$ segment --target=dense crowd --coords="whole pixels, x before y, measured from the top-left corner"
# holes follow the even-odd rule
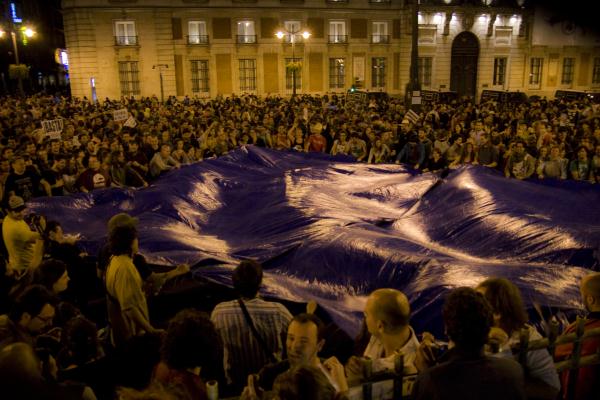
[[[246,143],[281,150],[341,153],[369,163],[398,162],[420,171],[438,171],[464,164],[480,164],[518,179],[576,179],[594,183],[600,176],[600,113],[593,103],[542,100],[525,104],[473,104],[467,100],[452,103],[425,105],[419,118],[411,118],[398,99],[365,101],[337,95],[259,98],[251,95],[210,100],[172,99],[161,105],[156,98],[109,100],[99,103],[54,97],[4,98],[0,110],[1,136],[0,165],[3,186],[2,259],[0,271],[0,391],[15,399],[210,399],[231,396],[243,399],[362,399],[362,383],[398,370],[411,377],[403,391],[415,399],[548,399],[565,398],[588,399],[600,390],[600,366],[580,367],[573,388],[568,389],[569,371],[558,374],[553,361],[570,359],[573,345],[531,351],[521,360],[512,353],[525,331],[531,341],[543,337],[530,323],[518,287],[504,278],[488,278],[472,288],[464,287],[451,290],[442,309],[446,339],[413,330],[410,324],[411,307],[405,294],[392,288],[372,291],[365,304],[363,330],[349,354],[334,343],[332,323],[324,324],[309,301],[306,311],[294,315],[282,304],[259,297],[263,274],[260,263],[243,260],[231,274],[236,296],[202,313],[204,305],[179,310],[167,323],[152,317],[152,305],[166,283],[189,278],[189,266],[181,265],[160,273],[138,253],[138,221],[125,213],[112,216],[107,225],[108,240],[97,255],[88,255],[58,221],[27,218],[27,202],[34,196],[60,195],[122,185],[143,187],[173,168],[223,154]],[[591,273],[581,281],[582,302],[588,314],[585,330],[600,327],[600,273]],[[584,355],[597,354],[600,339],[591,336],[582,345]],[[62,130],[52,132],[41,129],[41,122],[60,119]],[[128,118],[115,122],[115,111],[125,108]],[[383,390],[373,397],[386,400],[395,396]]]
[[[208,100],[171,98],[163,105],[155,98],[106,100],[102,103],[56,97],[3,98],[0,102],[0,180],[5,204],[10,194],[17,194],[26,200],[34,196],[70,194],[111,186],[145,186],[168,170],[211,157],[217,157],[239,146],[250,144],[275,149],[350,155],[358,161],[373,163],[400,162],[420,171],[437,171],[466,164],[477,164],[500,170],[508,177],[520,179],[571,179],[595,183],[600,179],[600,109],[589,101],[541,100],[518,104],[500,104],[491,101],[477,105],[466,99],[448,104],[424,104],[418,118],[408,118],[400,99],[373,98],[369,101],[332,94],[321,96],[299,96],[289,99],[272,96],[263,98],[249,95]],[[61,120],[61,132],[48,132],[42,128],[41,121]],[[115,111],[125,109],[130,119],[115,121]]]

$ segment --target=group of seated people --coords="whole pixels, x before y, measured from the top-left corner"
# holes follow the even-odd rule
[[[341,95],[332,94],[321,96],[302,95],[288,99],[273,96],[261,97],[249,95],[208,100],[171,98],[163,105],[156,98],[126,99],[93,103],[86,100],[37,96],[21,99],[7,97],[0,99],[0,185],[4,202],[13,194],[28,200],[36,196],[56,196],[114,186],[144,187],[169,170],[208,158],[222,155],[235,148],[248,144],[276,149],[349,155],[358,161],[373,163],[403,163],[420,171],[437,171],[466,164],[477,164],[502,171],[506,176],[521,179],[534,178],[571,179],[595,183],[600,179],[600,109],[589,101],[541,100],[525,104],[500,104],[489,102],[475,105],[469,99],[424,105],[417,120],[407,118],[401,101],[394,98],[363,104],[349,101]],[[62,120],[62,132],[44,132],[41,121]],[[114,110],[127,109],[135,124],[114,120]]]
[[[306,311],[293,316],[283,304],[264,300],[259,294],[263,279],[262,264],[245,259],[231,272],[236,299],[219,303],[209,313],[189,308],[178,310],[165,326],[150,317],[150,300],[169,279],[189,273],[189,267],[181,265],[168,272],[153,272],[138,251],[137,219],[121,212],[108,221],[108,240],[93,262],[79,249],[75,239],[63,233],[58,222],[40,221],[44,234],[34,233],[27,246],[15,243],[11,224],[19,226],[25,205],[22,199],[12,199],[3,227],[3,240],[7,244],[8,260],[2,282],[3,309],[0,318],[0,393],[12,399],[209,399],[220,398],[301,400],[363,399],[363,383],[386,373],[398,373],[398,358],[401,362],[400,374],[415,378],[403,388],[403,397],[417,399],[566,399],[569,374],[576,373],[574,399],[593,399],[600,389],[600,364],[557,373],[554,361],[570,359],[574,344],[560,344],[551,355],[547,349],[531,350],[521,359],[513,352],[525,330],[532,341],[543,337],[530,323],[519,289],[506,278],[490,277],[473,287],[453,288],[446,297],[442,312],[446,337],[435,337],[427,332],[417,332],[410,326],[411,306],[408,298],[398,289],[384,288],[371,292],[365,302],[363,332],[356,340],[353,357],[339,351],[328,342],[330,330],[315,313],[315,304],[309,302]],[[582,301],[588,313],[585,330],[600,327],[600,273],[590,273],[581,280]],[[97,318],[88,307],[95,294],[106,299],[105,320]],[[596,354],[600,346],[600,336],[585,338],[582,355]],[[41,239],[44,252],[39,265],[29,257]],[[374,399],[400,398],[385,388],[372,393]]]

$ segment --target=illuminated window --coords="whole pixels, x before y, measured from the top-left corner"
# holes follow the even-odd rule
[[[237,43],[241,43],[246,44],[256,43],[256,39],[255,26],[254,21],[250,20],[237,21]]]
[[[564,85],[570,85],[573,83],[574,69],[575,59],[573,58],[564,58],[563,61],[562,77],[561,82]]]
[[[192,93],[208,93],[209,89],[208,60],[192,60],[191,63],[192,87]]]
[[[345,85],[345,58],[329,58],[329,89],[343,89]]]
[[[208,43],[208,38],[206,25],[206,21],[189,21],[188,26],[188,44],[204,44]]]
[[[346,26],[345,21],[341,21],[329,21],[329,43],[347,43]]]
[[[386,57],[373,57],[372,60],[372,67],[371,65],[372,73],[372,88],[381,88],[385,87],[386,75]]]
[[[121,46],[134,45],[138,45],[137,41],[136,30],[134,21],[115,21],[115,43]]]
[[[388,28],[388,23],[384,21],[377,21],[372,23],[372,43],[389,43]]]
[[[256,59],[239,59],[239,73],[240,87],[240,91],[245,92],[251,92],[256,90]]]
[[[532,85],[539,86],[541,82],[542,71],[543,63],[543,58],[530,58],[530,67],[529,84]]]
[[[494,62],[493,85],[500,86],[504,86],[506,79],[507,61],[507,57],[498,57],[494,59]]]

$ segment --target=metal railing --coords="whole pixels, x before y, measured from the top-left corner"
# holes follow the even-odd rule
[[[207,35],[188,35],[187,38],[187,44],[194,45],[205,45],[209,43],[209,36]]]
[[[346,44],[348,41],[348,35],[328,35],[328,43],[333,44]]]
[[[257,35],[237,35],[237,40],[236,40],[238,44],[256,44],[257,42]]]
[[[371,43],[374,44],[389,44],[390,38],[390,36],[388,35],[374,34],[376,35],[371,35]]]
[[[115,36],[115,45],[120,46],[132,46],[137,45],[139,44],[138,40],[138,36]]]

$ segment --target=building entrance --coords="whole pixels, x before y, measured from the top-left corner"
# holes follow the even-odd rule
[[[477,38],[472,32],[464,31],[457,35],[452,43],[451,74],[451,90],[457,92],[459,96],[471,96],[475,101],[476,95],[477,73],[478,67],[479,43]]]

